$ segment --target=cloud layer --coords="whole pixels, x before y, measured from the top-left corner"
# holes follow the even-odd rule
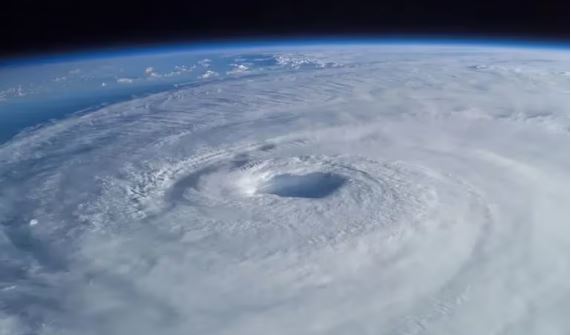
[[[378,47],[304,49],[274,57],[291,66],[290,70],[211,81],[119,103],[27,132],[0,146],[0,334],[552,334],[568,333],[569,109],[568,54],[554,51],[460,47]],[[323,66],[306,67],[312,59]]]

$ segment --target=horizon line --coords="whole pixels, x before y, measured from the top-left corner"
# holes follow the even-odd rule
[[[282,46],[294,46],[375,45],[447,45],[466,46],[545,49],[561,51],[569,51],[570,44],[568,40],[562,41],[546,38],[492,37],[456,36],[398,35],[383,36],[357,35],[353,37],[344,36],[315,36],[307,37],[247,37],[210,39],[187,41],[183,40],[177,41],[136,43],[107,47],[97,46],[68,51],[49,51],[32,54],[0,57],[0,66],[56,63],[74,60],[86,60],[104,57],[110,58],[173,52],[190,52],[247,49]]]

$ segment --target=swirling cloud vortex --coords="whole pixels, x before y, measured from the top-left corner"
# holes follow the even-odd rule
[[[567,52],[545,50],[444,47],[440,48],[370,47],[295,51],[288,57],[312,57],[332,66],[296,66],[288,70],[212,80],[122,102],[23,133],[0,147],[0,329],[6,334],[546,334],[565,334],[569,328],[569,126],[569,77]]]

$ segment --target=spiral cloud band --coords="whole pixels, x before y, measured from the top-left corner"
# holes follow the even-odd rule
[[[257,50],[257,54],[276,59],[282,70],[254,72],[251,65],[235,66],[239,74],[221,78],[208,71],[204,81],[121,102],[21,133],[0,147],[0,334],[564,334],[569,332],[569,82],[568,53],[554,50],[447,46],[435,47],[379,46],[329,47],[319,49]]]

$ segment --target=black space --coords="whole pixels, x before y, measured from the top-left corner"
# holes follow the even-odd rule
[[[380,0],[367,2],[352,0],[263,1],[259,0],[227,1],[205,0],[200,1],[144,0],[133,1],[107,0],[92,1],[70,0],[37,1],[27,0],[5,0],[0,8],[1,55],[11,55],[54,52],[88,48],[114,47],[171,42],[185,42],[197,40],[230,39],[241,37],[257,38],[323,36],[413,36],[498,38],[535,39],[567,42],[569,37],[569,0],[424,0]]]

